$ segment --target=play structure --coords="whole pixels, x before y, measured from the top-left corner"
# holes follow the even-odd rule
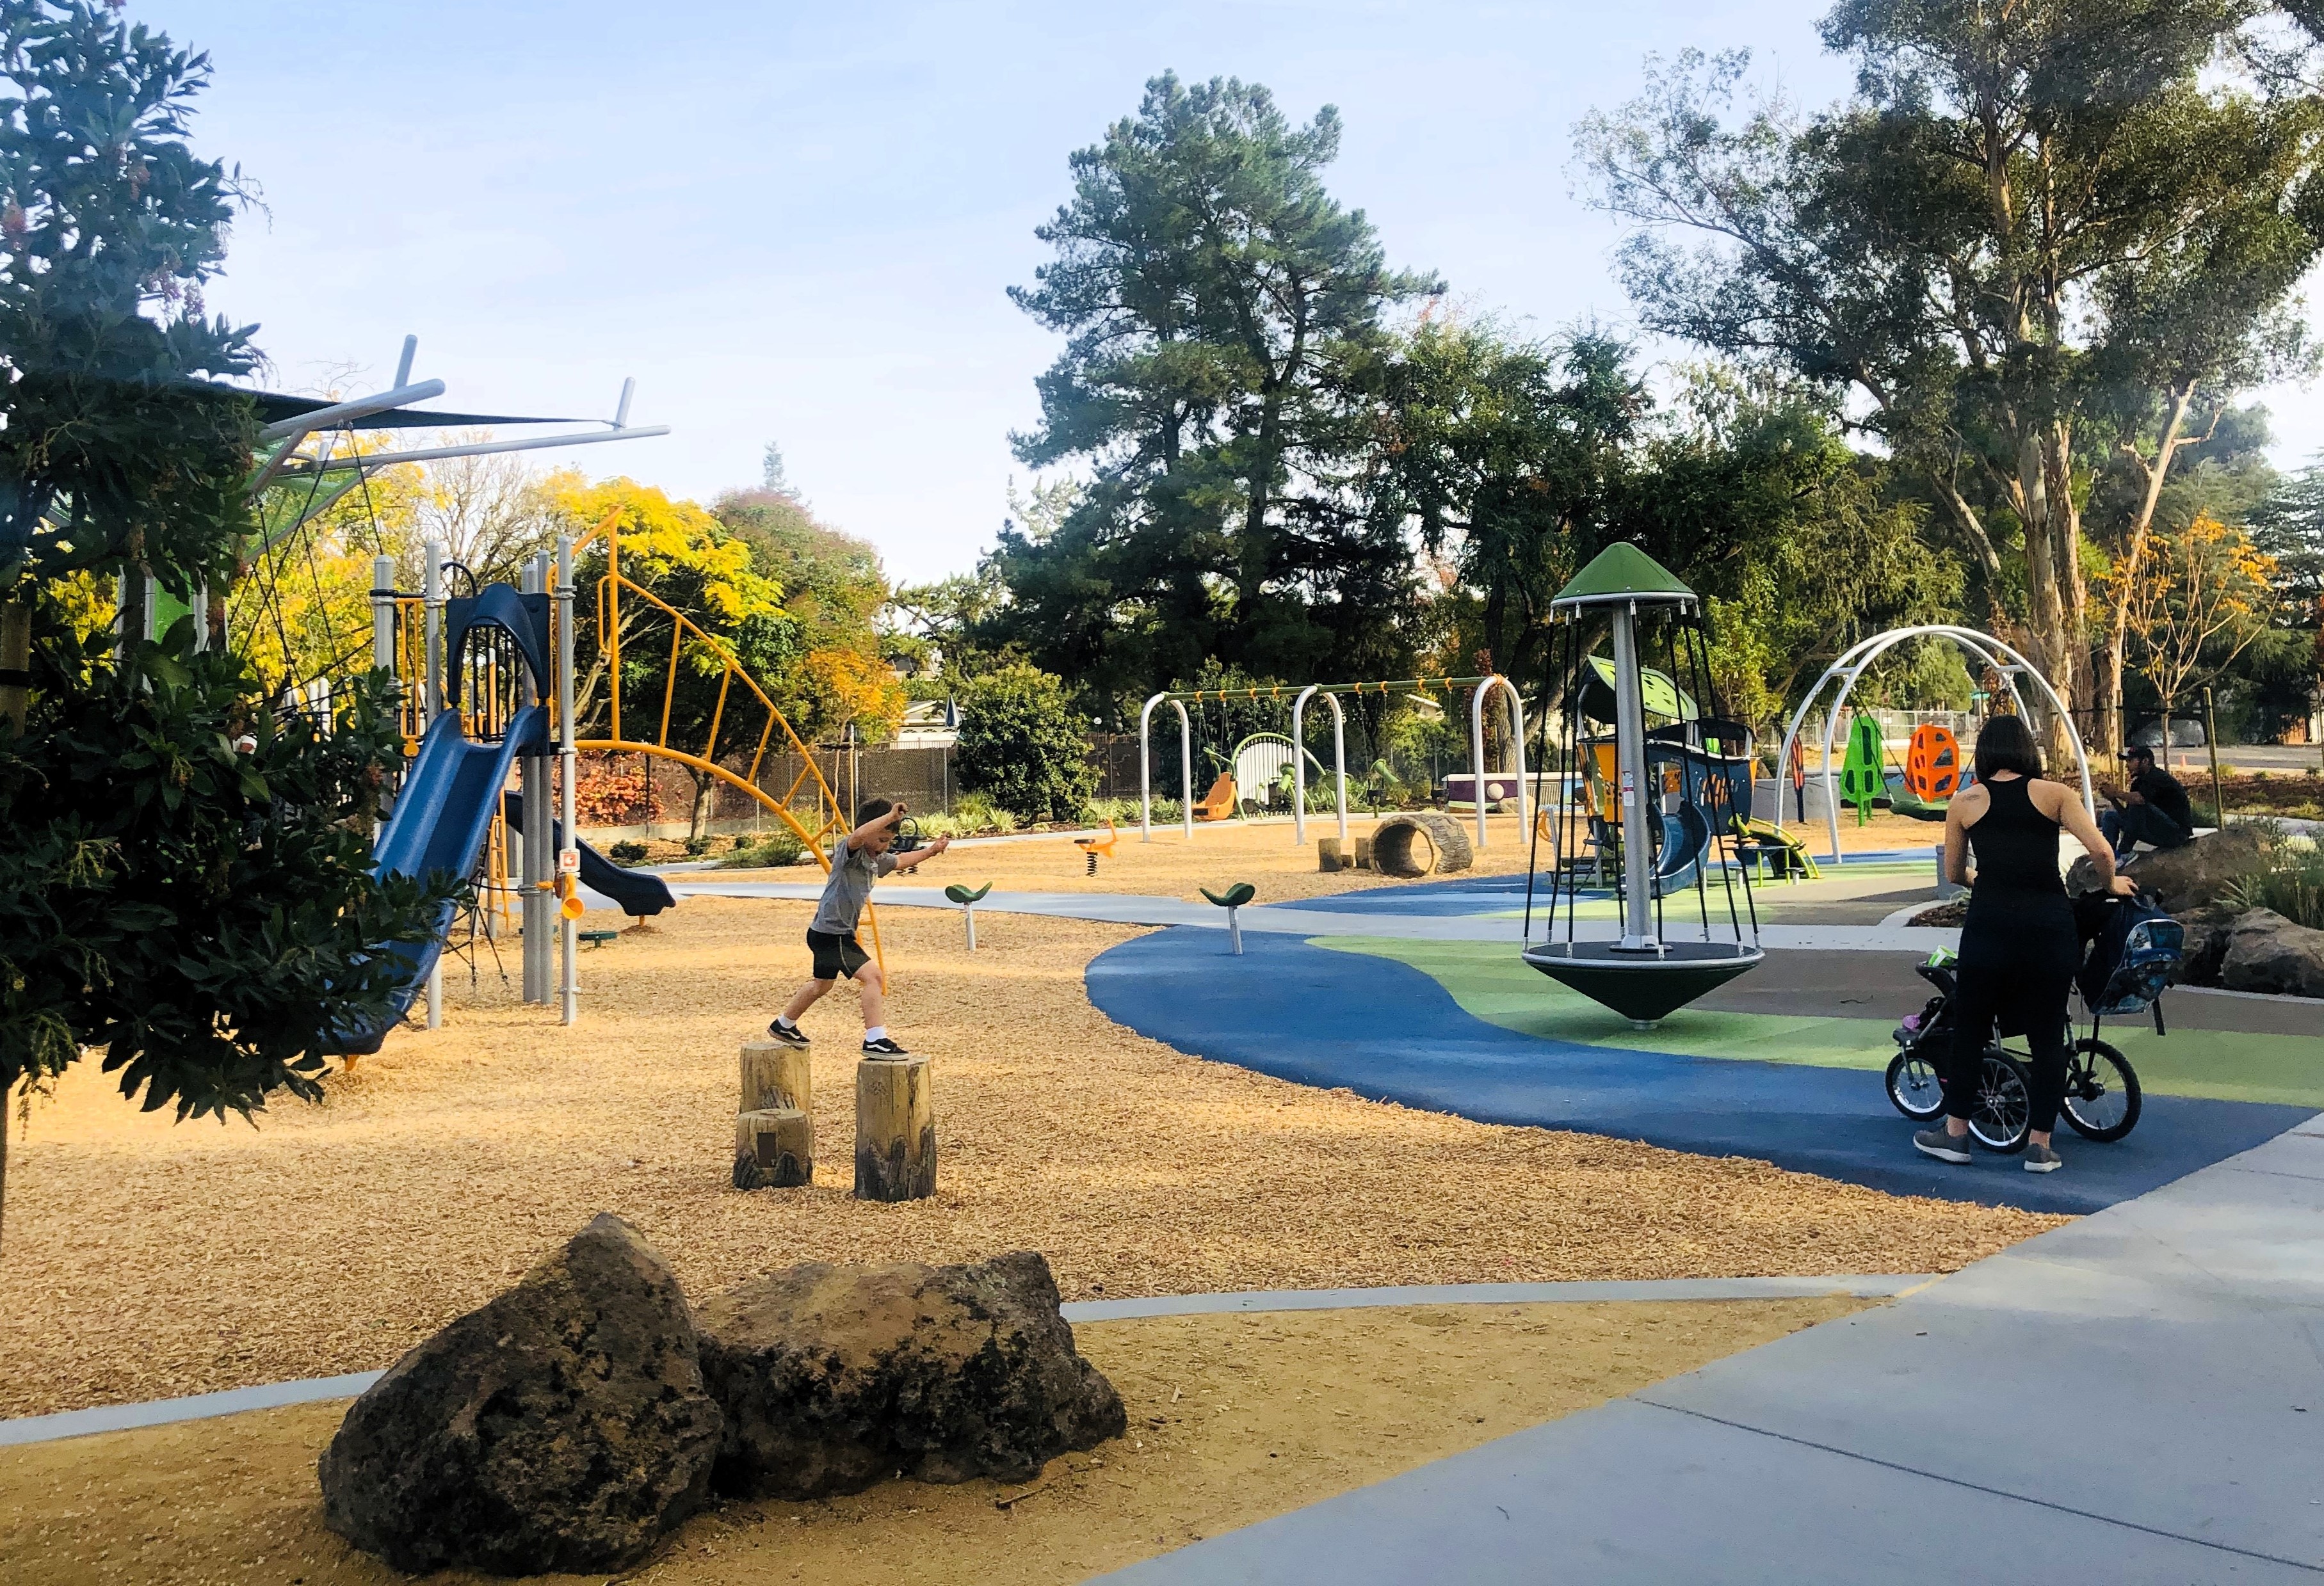
[[[1473,809],[1477,846],[1488,843],[1487,814],[1490,802],[1514,800],[1521,824],[1528,813],[1524,755],[1525,719],[1518,690],[1506,677],[1480,676],[1162,692],[1145,700],[1139,715],[1141,841],[1152,841],[1151,720],[1156,708],[1167,703],[1175,709],[1179,722],[1182,825],[1190,839],[1197,824],[1226,819],[1240,813],[1253,788],[1281,788],[1286,770],[1294,844],[1305,846],[1308,770],[1323,774],[1321,760],[1304,747],[1305,715],[1310,701],[1321,697],[1332,713],[1337,837],[1343,850],[1349,843],[1345,724],[1341,696],[1470,688],[1471,770],[1464,780]],[[1290,698],[1288,733],[1259,733],[1244,736],[1223,762],[1201,801],[1194,798],[1194,728],[1187,706],[1280,701]],[[1488,771],[1484,713],[1498,689],[1506,703],[1511,766],[1500,771]],[[1448,798],[1462,777],[1447,778]]]
[[[1740,850],[1752,816],[1753,762],[1749,729],[1711,712],[1708,644],[1699,597],[1636,546],[1617,543],[1600,554],[1554,598],[1551,613],[1560,628],[1563,663],[1547,683],[1566,703],[1560,785],[1573,789],[1552,831],[1548,941],[1534,943],[1535,885],[1527,881],[1525,963],[1645,1028],[1763,961],[1748,867]],[[1610,879],[1619,905],[1618,936],[1582,940],[1576,929],[1582,892]],[[1665,927],[1665,900],[1690,891],[1697,899],[1700,938],[1677,941]],[[1713,873],[1726,902],[1728,940],[1716,939],[1710,899]],[[1666,670],[1647,667],[1645,650],[1656,641],[1670,658]],[[1590,652],[1601,631],[1610,636],[1610,658]],[[1538,875],[1543,834],[1536,830],[1533,871]],[[1563,939],[1555,939],[1560,904],[1563,904]]]
[[[1916,728],[1898,786],[1905,798],[1902,807],[1886,782],[1886,752],[1877,722],[1862,713],[1849,720],[1849,747],[1834,770],[1838,732],[1856,685],[1873,664],[1897,644],[1925,638],[1943,639],[1956,645],[1971,663],[1995,676],[2015,714],[2031,717],[2021,678],[2033,683],[2037,699],[2067,728],[2063,735],[2073,745],[2086,807],[2094,810],[2090,769],[2067,705],[2042,673],[2015,649],[1989,634],[1950,624],[1926,624],[1889,630],[1856,643],[1831,663],[1802,698],[1787,725],[1777,764],[1794,765],[1803,726],[1830,684],[1840,685],[1824,719],[1821,780],[1832,863],[1842,861],[1839,808],[1843,801],[1858,808],[1859,823],[1868,817],[1872,805],[1884,798],[1901,813],[1941,820],[1944,803],[1964,780],[1962,747],[1948,729],[1924,739]],[[1774,825],[1780,833],[1784,815],[1779,798]],[[1869,742],[1859,752],[1857,735],[1869,728]]]

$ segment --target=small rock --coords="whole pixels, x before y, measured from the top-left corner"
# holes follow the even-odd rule
[[[353,1406],[319,1463],[327,1525],[347,1540],[410,1573],[457,1565],[506,1574],[613,1570],[634,1563],[705,1498],[722,1428],[719,1409],[704,1388],[692,1317],[676,1279],[659,1257],[625,1221],[604,1213],[511,1289],[410,1351]]]
[[[2254,909],[2238,917],[2233,923],[2219,971],[2219,983],[2231,990],[2324,998],[2324,932],[2304,927],[2270,909]]]
[[[907,1262],[858,1268],[813,1261],[739,1286],[706,1301],[699,1315],[705,1379],[726,1414],[725,1432],[715,1480],[720,1491],[798,1499],[859,1490],[899,1473],[931,1482],[956,1482],[984,1475],[1007,1482],[1030,1481],[1051,1458],[1123,1434],[1126,1412],[1110,1382],[1076,1352],[1049,1266],[1038,1252],[1019,1252],[980,1262],[938,1267]]]

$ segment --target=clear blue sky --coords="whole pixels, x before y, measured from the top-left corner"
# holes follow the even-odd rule
[[[548,455],[701,498],[756,480],[762,444],[779,440],[796,482],[829,521],[872,539],[899,580],[966,568],[991,541],[1015,465],[1005,437],[1037,419],[1032,382],[1057,345],[1005,299],[1045,256],[1031,231],[1068,195],[1066,156],[1137,106],[1144,79],[1165,69],[1264,82],[1296,119],[1335,103],[1347,129],[1332,189],[1373,217],[1394,263],[1443,272],[1461,302],[1548,333],[1583,317],[1624,326],[1628,308],[1608,267],[1613,228],[1570,196],[1571,125],[1588,109],[1629,97],[1646,52],[1749,46],[1760,68],[1811,105],[1838,97],[1848,74],[1816,45],[1817,4],[1654,0],[1593,5],[1244,0],[1242,4],[634,5],[410,0],[374,5],[132,0],[132,14],[215,56],[198,143],[258,180],[269,210],[239,226],[214,306],[262,325],[277,385],[299,390],[352,363],[383,385],[406,331],[421,337],[418,373],[447,381],[447,405],[610,417],[622,376],[640,381],[632,422],[670,424],[671,437]],[[2324,399],[2273,392],[2280,462],[2324,447]]]

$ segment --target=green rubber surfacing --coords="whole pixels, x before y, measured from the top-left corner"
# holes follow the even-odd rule
[[[1399,961],[1435,979],[1463,1010],[1480,1020],[1527,1035],[1602,1047],[1697,1057],[1882,1071],[1895,1050],[1889,1032],[1919,1004],[1882,1009],[1879,1018],[1754,1014],[1693,1007],[1679,1010],[1653,1030],[1634,1030],[1625,1019],[1527,967],[1508,944],[1333,936],[1313,938],[1312,946]],[[2107,1022],[2102,1036],[2125,1052],[2149,1093],[2225,1101],[2279,1103],[2324,1110],[2324,1037],[2184,1028],[2157,1038],[2148,1022]]]

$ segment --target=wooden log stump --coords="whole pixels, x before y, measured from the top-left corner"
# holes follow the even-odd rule
[[[737,1115],[733,1180],[736,1189],[750,1190],[764,1187],[796,1187],[811,1184],[813,1169],[813,1130],[809,1115],[795,1108],[749,1110]]]
[[[928,1059],[909,1056],[903,1058],[865,1058],[858,1065],[856,1084],[855,1197],[865,1200],[892,1202],[932,1196],[936,1192],[937,1153]]]
[[[744,1042],[740,1056],[740,1112],[788,1108],[812,1115],[811,1052],[769,1038]]]
[[[1345,842],[1335,835],[1318,839],[1319,872],[1330,873],[1346,870],[1369,871],[1373,869],[1372,839],[1367,836],[1352,836]]]

